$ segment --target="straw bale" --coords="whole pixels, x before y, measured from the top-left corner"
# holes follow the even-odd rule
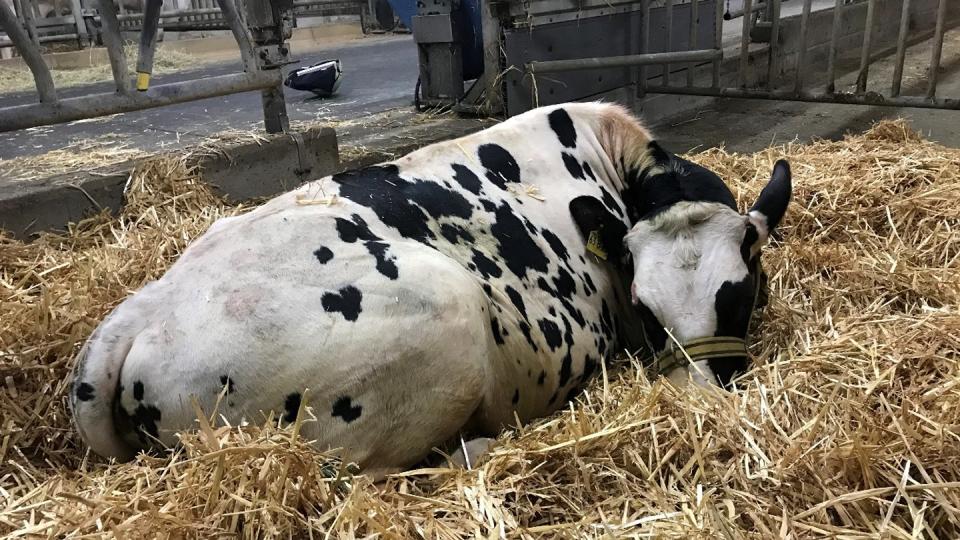
[[[960,152],[924,140],[901,121],[888,121],[841,141],[786,145],[746,155],[713,148],[691,157],[727,178],[743,207],[755,198],[777,157],[789,157],[795,174],[795,197],[777,242],[764,255],[771,288],[762,327],[750,347],[757,367],[741,380],[739,393],[676,387],[648,375],[637,358],[623,358],[603,365],[603,373],[577,401],[551,417],[503,433],[491,455],[468,471],[422,467],[374,485],[295,435],[300,424],[280,430],[270,418],[247,426],[224,426],[212,411],[198,412],[198,430],[182,434],[180,449],[113,465],[87,454],[69,423],[65,399],[72,356],[100,318],[130,292],[162,274],[186,245],[219,217],[246,211],[218,200],[183,160],[159,159],[141,164],[133,176],[126,207],[119,217],[97,216],[75,225],[64,235],[45,234],[28,245],[0,235],[0,419],[0,535],[48,537],[85,534],[110,537],[509,538],[773,538],[957,538],[960,534],[960,223]],[[312,421],[307,397],[299,421]]]

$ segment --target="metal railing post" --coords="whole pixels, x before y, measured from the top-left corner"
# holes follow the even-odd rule
[[[903,0],[897,47],[896,58],[891,90],[891,97],[896,97],[900,95],[901,91],[902,80],[909,28],[911,0]]]
[[[835,92],[837,49],[840,33],[842,29],[841,20],[843,5],[844,0],[836,0],[833,12],[833,21],[830,45],[828,55],[828,66],[827,70],[828,80],[826,88],[826,93],[831,94]]]
[[[856,87],[857,93],[862,93],[866,91],[870,61],[870,53],[872,42],[873,26],[876,9],[876,0],[868,0],[867,14],[864,32],[864,37],[861,52],[861,57],[860,68],[857,80]]]
[[[777,54],[779,48],[779,38],[781,5],[781,0],[770,0],[770,6],[771,30],[768,54],[767,88],[772,90],[777,68],[778,61]]]
[[[158,30],[161,9],[163,0],[146,0],[140,35],[138,60],[136,70],[137,74],[136,87],[137,91],[145,91],[149,88]]]
[[[28,0],[26,6],[24,4],[24,0],[14,0],[14,8],[16,11],[18,18],[22,19],[23,23],[27,30],[30,39],[36,47],[40,46],[39,36],[34,21],[33,9]]]
[[[689,41],[688,46],[688,50],[696,50],[698,46],[698,38],[697,34],[698,26],[698,8],[699,0],[691,0],[690,9]],[[694,64],[687,67],[687,86],[694,86]]]
[[[96,0],[101,20],[102,38],[107,50],[117,91],[122,94],[128,94],[130,90],[130,83],[127,71],[126,60],[118,19],[112,0]]]
[[[484,106],[489,114],[496,114],[504,110],[504,101],[502,93],[501,66],[500,49],[501,23],[493,8],[491,0],[481,0],[480,9],[482,33],[483,59],[485,91]]]
[[[946,24],[947,0],[940,0],[938,8],[935,36],[930,66],[929,80],[926,97],[931,98],[935,97],[938,82],[939,72]]]
[[[256,66],[259,71],[269,73],[276,78],[276,84],[261,91],[265,128],[268,133],[286,132],[289,128],[289,120],[287,115],[280,69],[287,62],[289,51],[284,41],[291,31],[289,25],[293,7],[293,0],[247,0],[247,23],[250,29],[255,47]]]
[[[673,22],[674,4],[673,0],[666,0],[666,6],[665,4],[666,14],[666,52],[673,52]],[[669,86],[670,82],[670,71],[671,67],[669,63],[663,65],[662,85]]]
[[[797,59],[795,83],[794,92],[798,93],[802,90],[803,84],[803,74],[806,62],[806,47],[809,31],[809,21],[812,3],[812,0],[804,0],[801,18],[800,40]]]
[[[744,0],[744,15],[742,23],[740,58],[738,73],[738,87],[746,87],[746,73],[749,66],[749,52],[750,34],[752,23],[753,4],[752,0]]]
[[[32,42],[15,15],[6,3],[0,2],[0,25],[8,35],[21,54],[24,61],[32,72],[39,97],[41,103],[48,104],[56,103],[57,99],[54,84],[50,72],[43,59],[38,47]]]
[[[641,5],[642,15],[642,19],[641,54],[650,54],[650,42],[651,24],[650,20],[651,12],[650,0],[643,0]],[[645,96],[648,77],[646,68],[641,65],[638,69],[639,84],[638,85],[638,96],[642,97]]]
[[[219,7],[238,45],[241,55],[244,71],[251,71],[256,69],[253,46],[235,3],[234,0],[218,0]]]
[[[720,71],[722,58],[723,44],[722,46],[723,36],[724,8],[722,0],[716,0],[715,9],[715,26],[714,47],[720,54],[718,58],[713,61],[712,68],[712,88],[719,88],[720,84]]]

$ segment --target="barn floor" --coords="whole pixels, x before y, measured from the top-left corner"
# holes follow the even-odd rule
[[[182,434],[182,447],[168,455],[140,457],[133,463],[107,464],[85,452],[69,422],[65,399],[73,354],[103,315],[126,295],[162,273],[190,241],[217,219],[246,209],[222,203],[183,162],[169,158],[143,163],[132,177],[129,204],[118,218],[100,216],[74,226],[66,236],[46,235],[28,245],[0,235],[0,419],[0,537],[104,536],[108,537],[511,538],[774,538],[957,538],[960,534],[960,211],[960,152],[923,139],[904,122],[884,122],[864,133],[839,140],[777,146],[740,154],[713,148],[689,157],[725,177],[743,206],[754,199],[779,156],[792,160],[796,195],[782,227],[783,238],[764,253],[771,299],[751,349],[757,367],[742,380],[739,393],[676,388],[654,378],[628,357],[606,362],[602,375],[569,408],[549,418],[503,434],[493,455],[472,471],[425,469],[404,473],[377,487],[295,437],[296,427],[278,430],[270,422],[238,428],[220,426],[204,412],[197,432]]]

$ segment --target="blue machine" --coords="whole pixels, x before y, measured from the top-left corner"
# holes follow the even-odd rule
[[[483,61],[480,0],[460,0],[460,10],[455,14],[455,19],[459,32],[463,64],[463,76],[466,81],[478,78],[483,72]],[[406,27],[412,29],[412,17],[417,15],[417,0],[388,0],[390,6]]]

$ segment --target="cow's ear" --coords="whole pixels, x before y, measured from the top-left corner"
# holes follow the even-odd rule
[[[755,227],[758,234],[758,240],[751,251],[755,252],[759,250],[760,246],[764,245],[779,224],[785,213],[791,198],[792,190],[792,178],[789,163],[782,159],[777,161],[774,166],[771,178],[748,213],[749,222]]]
[[[621,220],[608,210],[598,198],[590,196],[580,196],[569,202],[569,209],[576,224],[587,244],[587,250],[602,259],[618,263],[622,258],[624,253],[623,240],[627,232],[627,228]]]

